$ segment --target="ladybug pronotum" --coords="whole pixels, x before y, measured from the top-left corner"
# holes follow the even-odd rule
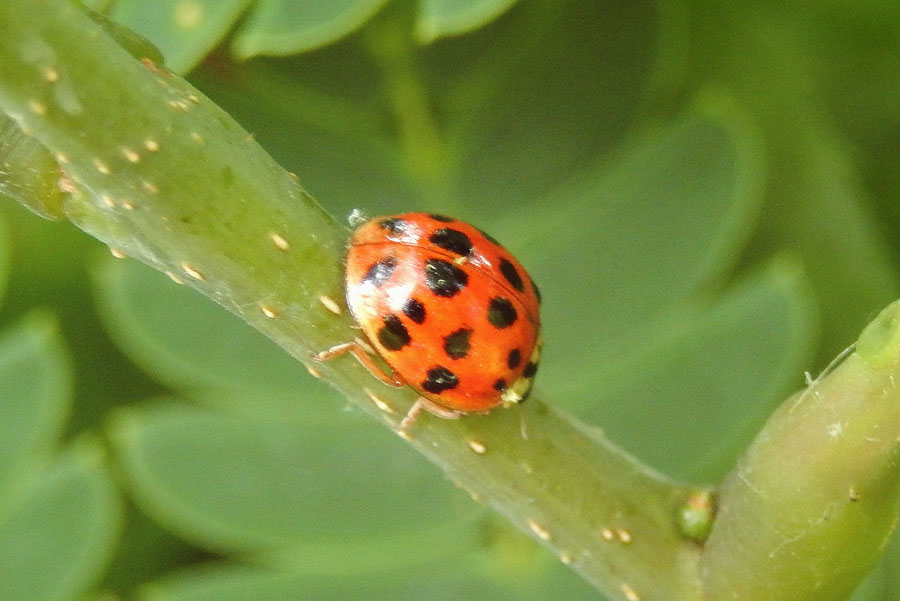
[[[315,356],[322,361],[350,351],[379,379],[394,386],[410,385],[421,397],[400,427],[405,428],[423,408],[446,419],[473,412],[484,413],[499,405],[506,406],[527,399],[540,359],[539,290],[520,263],[493,238],[469,224],[440,215],[411,213],[374,218],[362,224],[352,235],[346,259],[346,298],[351,313],[375,350],[393,370],[393,377],[384,372],[358,342],[343,343]]]

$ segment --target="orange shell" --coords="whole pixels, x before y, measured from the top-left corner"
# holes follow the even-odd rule
[[[421,212],[370,219],[353,234],[347,256],[346,287],[348,307],[373,346],[400,378],[425,397],[441,406],[460,412],[484,412],[499,404],[523,401],[529,393],[539,359],[539,292],[524,269],[508,251],[477,228],[460,221]]]

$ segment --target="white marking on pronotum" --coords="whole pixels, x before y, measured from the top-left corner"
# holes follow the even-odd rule
[[[277,311],[269,305],[261,304],[260,309],[264,316],[268,318],[273,319],[279,317],[279,315]]]
[[[160,147],[159,142],[152,138],[148,138],[144,140],[143,145],[145,149],[151,152],[155,152],[159,151]]]

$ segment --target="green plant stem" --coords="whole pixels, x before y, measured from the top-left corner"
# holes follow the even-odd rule
[[[704,550],[703,563],[706,597],[711,601],[731,599],[770,601],[808,599],[841,601],[847,597],[876,562],[897,520],[897,500],[900,493],[900,300],[884,310],[861,334],[856,351],[849,354],[838,366],[783,403],[772,416],[720,489],[720,511]]]
[[[326,298],[343,308],[342,255],[347,234],[228,116],[184,81],[148,61],[137,61],[70,3],[42,0],[32,3],[0,3],[0,108],[54,157],[68,192],[62,203],[63,215],[119,252],[148,263],[224,305],[329,380],[365,411],[395,427],[415,398],[411,390],[384,388],[349,357],[310,366],[310,354],[357,335],[345,308],[338,316],[327,308]],[[681,537],[674,520],[678,505],[691,491],[649,470],[589,428],[548,407],[538,395],[522,407],[448,422],[425,414],[410,432],[410,443],[481,501],[488,503],[611,596],[677,601],[698,599],[697,546]]]

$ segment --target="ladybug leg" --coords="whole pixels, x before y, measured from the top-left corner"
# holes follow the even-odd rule
[[[389,374],[377,364],[363,346],[357,340],[336,345],[325,351],[312,355],[312,359],[319,362],[324,362],[343,354],[350,353],[374,376],[385,384],[395,387],[401,387],[407,384],[395,375]]]
[[[425,411],[443,419],[458,419],[462,416],[460,413],[442,406],[424,397],[420,396],[412,406],[398,426],[398,431],[404,432],[415,423],[421,413]]]

